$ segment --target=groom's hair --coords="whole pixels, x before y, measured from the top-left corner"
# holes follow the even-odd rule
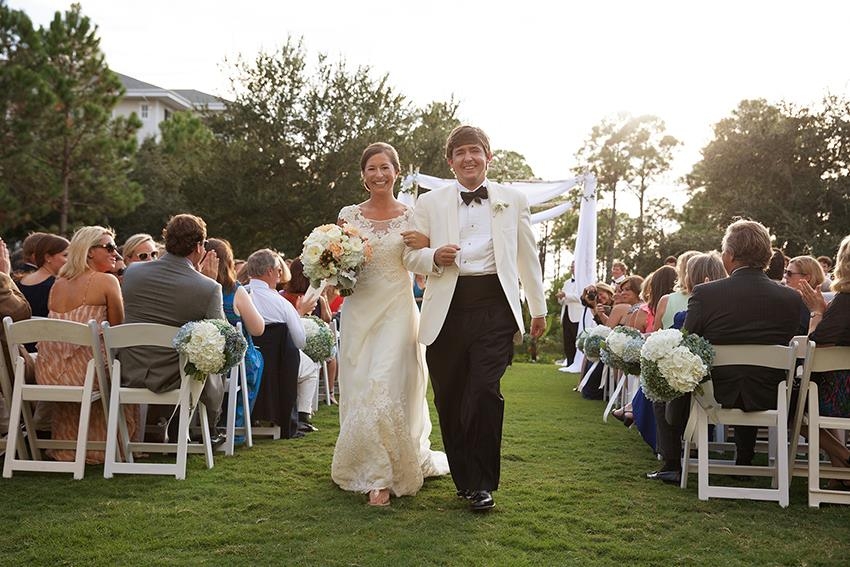
[[[454,149],[463,145],[478,145],[483,148],[487,156],[491,155],[490,143],[489,138],[484,131],[479,128],[467,125],[462,125],[453,129],[449,135],[447,140],[445,149],[446,159],[450,160]]]

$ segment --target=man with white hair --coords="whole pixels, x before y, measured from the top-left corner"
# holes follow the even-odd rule
[[[299,349],[300,361],[298,374],[297,395],[298,431],[292,433],[291,437],[301,437],[306,432],[317,430],[309,421],[315,392],[318,387],[319,365],[301,351],[306,345],[306,336],[301,317],[313,312],[318,298],[309,301],[299,297],[297,308],[278,293],[276,286],[285,270],[288,270],[279,255],[270,249],[260,249],[251,254],[247,260],[244,269],[250,280],[246,287],[250,294],[256,307],[266,324],[286,323],[294,345]]]

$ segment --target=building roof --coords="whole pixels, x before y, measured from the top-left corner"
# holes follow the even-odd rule
[[[129,98],[160,99],[179,110],[197,109],[224,110],[226,100],[194,89],[166,89],[117,72],[116,73],[126,92],[125,97]]]
[[[219,97],[193,89],[176,89],[173,91],[191,102],[196,108],[201,107],[206,107],[212,109],[218,109],[223,110],[226,101]]]

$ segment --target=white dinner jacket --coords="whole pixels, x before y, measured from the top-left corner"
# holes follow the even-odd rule
[[[519,284],[522,283],[532,317],[546,315],[546,308],[541,269],[537,254],[537,248],[530,220],[530,212],[526,196],[518,190],[488,181],[488,191],[492,217],[491,230],[497,274],[519,328],[514,340],[517,344],[522,341],[524,326],[521,309]],[[447,244],[458,244],[460,240],[458,221],[458,201],[456,185],[452,184],[419,196],[414,211],[414,227],[430,238],[430,246],[417,250],[405,248],[404,263],[407,269],[413,272],[427,275],[428,279],[422,305],[419,334],[419,341],[427,346],[433,343],[442,329],[453,295],[459,273],[459,266],[438,267],[433,263],[435,250]]]

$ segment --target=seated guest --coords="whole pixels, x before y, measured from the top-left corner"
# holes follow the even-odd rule
[[[237,281],[231,245],[227,240],[212,238],[208,239],[208,248],[216,253],[218,260],[218,268],[215,280],[222,286],[224,311],[228,321],[235,326],[240,322],[242,323],[242,332],[248,344],[245,356],[246,381],[248,388],[249,409],[253,409],[259,389],[263,366],[263,357],[253,342],[252,336],[259,336],[263,334],[265,325],[250,296],[243,286]],[[244,409],[241,395],[237,399],[235,427],[244,427]],[[242,443],[245,439],[239,438],[235,442]]]
[[[51,289],[61,268],[66,264],[68,256],[68,240],[60,236],[47,233],[36,233],[36,237],[32,255],[32,260],[37,267],[35,271],[24,274],[18,283],[18,287],[27,299],[31,307],[33,317],[48,317],[48,300]],[[29,344],[25,346],[29,352],[35,352],[35,344]]]
[[[788,262],[786,257],[782,251],[778,249],[772,249],[772,253],[765,271],[769,278],[774,281],[782,281],[784,271]]]
[[[660,298],[657,305],[655,316],[653,322],[652,331],[671,328],[675,313],[686,310],[688,299],[690,295],[689,291],[685,291],[687,286],[687,263],[690,258],[700,253],[694,250],[690,250],[679,255],[675,266],[676,272],[676,279],[673,291]]]
[[[131,235],[122,246],[122,253],[126,266],[139,262],[155,261],[160,253],[152,236],[145,233]]]
[[[27,319],[31,317],[31,309],[26,299],[16,286],[10,275],[11,267],[10,257],[5,242],[0,238],[0,321],[7,316],[16,321]],[[10,381],[14,380],[13,370],[6,341],[4,328],[0,324],[0,346],[2,350],[0,354],[0,361],[6,368]],[[9,408],[5,406],[4,399],[0,396],[0,432],[5,433],[8,427],[8,414]],[[34,362],[27,353],[21,352],[26,364]],[[32,375],[32,364],[28,364],[28,374]]]
[[[68,247],[68,258],[60,270],[48,301],[48,318],[85,323],[93,319],[99,323],[107,321],[112,325],[122,324],[124,313],[120,287],[116,278],[107,272],[114,268],[118,255],[113,231],[99,226],[87,226],[76,231]],[[39,342],[36,363],[36,381],[40,384],[83,386],[88,363],[92,356],[91,348],[60,342]],[[52,414],[52,439],[77,440],[80,415],[80,403],[53,403]],[[105,441],[107,421],[101,403],[93,403],[91,409],[88,436],[88,441]],[[51,449],[46,452],[51,458],[61,461],[73,461],[76,450]],[[137,408],[129,406],[124,409],[131,435],[135,430]],[[103,463],[104,451],[86,451],[86,463]],[[100,386],[95,381],[95,391]]]
[[[13,262],[11,275],[17,283],[25,274],[36,271],[40,267],[36,264],[35,257],[35,249],[37,244],[46,233],[42,232],[31,232],[24,240],[21,247],[12,259]]]
[[[275,289],[284,272],[284,265],[279,255],[270,249],[261,249],[251,254],[245,263],[245,271],[250,280],[247,286],[258,311],[267,325],[278,323],[285,323],[293,343],[299,350],[300,358],[298,371],[296,400],[284,399],[275,410],[278,411],[294,402],[299,410],[307,407],[308,400],[311,412],[314,392],[318,385],[319,366],[301,351],[306,344],[306,337],[301,317],[312,312],[318,300],[307,301],[303,296],[297,298],[294,305],[282,297]],[[297,431],[289,436],[300,437],[304,432],[316,430],[308,422],[304,422],[299,414]],[[285,429],[287,416],[279,414],[272,419]],[[267,385],[268,376],[266,374],[261,385],[261,396]],[[264,400],[263,406],[270,402],[276,406],[278,401]],[[269,361],[264,352],[267,366]]]
[[[833,300],[827,305],[819,288],[802,278],[795,283],[810,311],[809,337],[819,346],[850,346],[850,236],[846,236],[841,242],[837,254],[831,289],[836,293]],[[819,412],[821,416],[842,417],[850,417],[850,369],[813,374],[812,379],[818,384]],[[850,452],[845,445],[828,430],[820,429],[820,446],[827,454],[833,466],[842,467],[850,467]],[[829,489],[850,489],[850,482],[831,479]]]
[[[206,319],[224,319],[221,285],[198,271],[202,258],[205,253],[206,225],[202,218],[188,214],[180,214],[172,217],[163,231],[166,253],[156,262],[134,262],[126,270],[122,289],[125,303],[127,323],[155,323],[178,327],[190,321]],[[122,378],[124,386],[146,388],[159,393],[180,388],[179,358],[176,350],[153,347],[135,347],[120,350],[118,356],[122,364]],[[211,377],[206,380],[200,399],[207,407],[213,444],[218,446],[225,441],[225,436],[215,432],[220,415],[224,392],[222,378]],[[174,418],[168,437],[175,439],[177,422]]]
[[[609,315],[604,318],[604,324],[611,328],[621,325],[633,326],[628,324],[629,322],[645,303],[641,297],[642,290],[644,279],[640,276],[629,276],[623,278],[622,282],[615,286],[614,305]]]
[[[771,280],[764,271],[772,255],[770,234],[764,226],[755,221],[738,220],[727,227],[722,243],[722,261],[730,277],[695,286],[689,301],[684,326],[686,331],[700,335],[714,345],[743,344],[787,345],[792,337],[807,332],[800,315],[803,302],[798,293]],[[724,407],[753,411],[776,409],[777,385],[785,379],[784,371],[767,368],[729,366],[714,369],[711,373],[716,400]],[[688,397],[684,396],[668,404],[667,419],[658,422],[658,449],[664,461],[662,469],[648,474],[648,478],[679,484],[682,443],[681,432],[686,421]],[[757,428],[735,426],[736,463],[740,465],[752,464]]]

